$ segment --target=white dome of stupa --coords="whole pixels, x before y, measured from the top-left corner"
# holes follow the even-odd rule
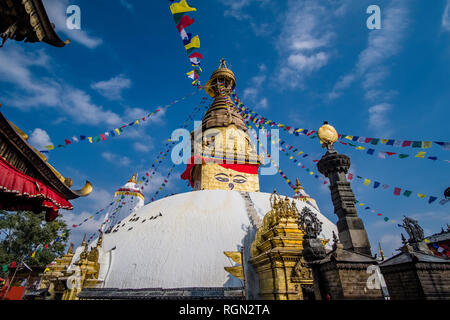
[[[250,271],[252,267],[248,261],[250,257],[250,247],[255,238],[255,230],[251,224],[252,215],[257,215],[257,219],[261,219],[271,210],[270,193],[220,190],[203,190],[179,194],[164,198],[146,205],[125,218],[103,237],[100,273],[103,281],[100,287],[119,289],[159,288],[165,289],[195,287],[242,287],[242,282],[224,270],[226,266],[234,266],[222,252],[226,251],[238,251],[244,245],[244,270]],[[336,226],[319,212],[315,207],[302,200],[289,198],[294,200],[299,211],[306,207],[310,208],[322,222],[322,232],[319,237],[323,239],[332,239],[332,232],[338,233]],[[249,274],[247,284],[248,291],[257,294],[257,284],[253,275]]]

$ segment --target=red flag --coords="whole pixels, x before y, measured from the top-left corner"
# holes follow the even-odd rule
[[[78,226],[75,224],[73,224],[72,227],[75,228]]]
[[[402,147],[407,147],[411,145],[412,143],[412,141],[405,141],[402,143]]]
[[[192,53],[190,56],[189,54],[189,58],[196,58],[203,59],[203,58],[202,54],[198,53],[199,52],[196,52]]]
[[[101,136],[102,140],[106,140],[106,136],[105,138],[104,134],[100,134],[100,138]]]
[[[195,20],[190,18],[189,16],[185,15],[181,18],[180,22],[176,25],[177,30],[178,30],[180,33],[182,29],[184,29],[192,24]]]
[[[352,173],[348,173],[348,180],[352,180],[353,178],[353,174]]]
[[[64,139],[66,145],[71,144],[71,141],[66,139]]]
[[[369,143],[372,139],[373,138],[365,138],[365,143]]]
[[[14,260],[11,264],[11,268],[15,268],[17,265],[17,264]]]
[[[394,155],[397,153],[393,152],[385,152],[387,155],[392,156],[390,155]]]
[[[394,190],[394,195],[400,195],[401,191],[401,188],[399,188],[395,187]]]

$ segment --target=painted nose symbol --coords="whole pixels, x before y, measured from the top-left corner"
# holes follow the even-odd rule
[[[229,187],[232,191],[234,187],[234,184],[233,183],[229,183]]]

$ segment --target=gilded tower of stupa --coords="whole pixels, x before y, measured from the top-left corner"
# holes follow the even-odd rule
[[[235,74],[226,66],[226,61],[222,59],[219,68],[213,72],[210,79],[205,86],[205,90],[214,100],[202,120],[201,126],[195,129],[191,136],[192,142],[192,152],[193,156],[182,177],[190,182],[192,187],[196,190],[232,190],[252,192],[259,192],[258,168],[259,164],[256,148],[251,142],[244,120],[234,107],[232,109],[230,95],[236,84]]]

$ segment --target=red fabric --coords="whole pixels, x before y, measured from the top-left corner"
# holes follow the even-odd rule
[[[394,195],[400,195],[401,191],[401,188],[397,188],[397,186],[394,190]]]
[[[194,23],[194,19],[191,19],[189,16],[185,15],[181,18],[180,22],[176,25],[177,30],[178,30],[180,33],[182,29],[184,29],[193,23]]]
[[[199,156],[195,156],[190,159],[186,167],[186,169],[180,177],[184,180],[188,180],[192,188],[194,186],[192,179],[191,172],[193,168],[198,163],[194,163],[196,159],[201,159],[201,164],[204,164],[208,162],[214,162],[224,168],[233,170],[238,172],[252,174],[258,174],[258,168],[259,164],[236,164],[218,163],[222,160],[217,159],[205,158]]]
[[[2,157],[0,157],[0,193],[15,195],[19,197],[24,197],[28,200],[13,201],[10,203],[3,201],[0,202],[0,209],[15,211],[20,210],[30,210],[39,212],[45,209],[46,213],[46,221],[53,221],[58,214],[58,209],[62,208],[69,210],[73,209],[73,207],[69,201],[61,194],[52,188],[46,185],[42,182],[23,173],[12,166]]]
[[[17,286],[13,286],[9,288],[9,290],[4,298],[6,300],[22,300],[23,295],[25,291],[25,287]]]

